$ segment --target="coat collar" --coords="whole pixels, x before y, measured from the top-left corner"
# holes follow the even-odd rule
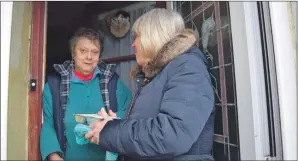
[[[135,73],[142,72],[143,72],[146,78],[151,79],[155,76],[170,62],[178,56],[183,54],[193,46],[197,44],[198,42],[197,36],[194,31],[190,30],[191,29],[187,29],[178,34],[163,46],[156,56],[153,57],[151,61],[150,61],[144,66],[143,67],[137,66],[137,69]]]

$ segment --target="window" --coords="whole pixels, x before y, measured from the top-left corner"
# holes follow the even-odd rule
[[[194,1],[191,2],[187,1],[182,2],[174,2],[174,9],[182,15],[186,23],[186,27],[195,30],[199,35],[200,39],[199,48],[204,52],[209,64],[214,90],[216,94],[216,101],[215,105],[216,109],[215,120],[215,130],[213,152],[215,160],[240,160],[239,148],[238,125],[236,98],[236,93],[235,74],[234,70],[232,41],[230,25],[229,5],[228,2]]]

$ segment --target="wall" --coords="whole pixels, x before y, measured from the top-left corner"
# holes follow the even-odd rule
[[[297,2],[287,2],[288,13],[289,15],[289,20],[291,36],[294,49],[294,50],[298,50],[296,49],[297,45],[296,47],[297,39],[297,32],[296,34],[297,30]]]
[[[31,25],[32,11],[31,2],[14,2],[13,5],[12,19],[11,38],[10,58],[9,65],[9,75],[8,108],[8,124],[7,143],[8,141],[7,150],[7,160],[23,160],[27,159],[27,155],[28,121],[28,99],[29,59],[29,45]]]
[[[10,48],[11,28],[12,14],[12,10],[13,2],[1,2],[1,55],[1,160],[7,160],[7,116],[8,86],[9,66]]]

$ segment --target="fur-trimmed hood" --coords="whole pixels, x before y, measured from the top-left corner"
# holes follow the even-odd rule
[[[198,43],[197,35],[196,34],[193,30],[187,29],[182,32],[178,34],[163,46],[157,55],[152,58],[153,59],[149,61],[147,65],[143,66],[144,67],[137,66],[136,70],[132,76],[135,77],[135,73],[138,72],[142,71],[144,73],[146,78],[151,79],[155,76],[170,62],[178,56],[182,54],[189,49],[194,45]]]

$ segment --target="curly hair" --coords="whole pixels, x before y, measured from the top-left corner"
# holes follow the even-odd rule
[[[104,41],[103,33],[99,32],[101,31],[96,31],[92,29],[86,28],[80,28],[76,30],[75,33],[72,37],[69,42],[70,42],[70,50],[73,56],[74,52],[74,50],[79,39],[82,38],[86,38],[91,41],[95,41],[98,40],[100,45],[100,52],[102,52],[103,51]]]

